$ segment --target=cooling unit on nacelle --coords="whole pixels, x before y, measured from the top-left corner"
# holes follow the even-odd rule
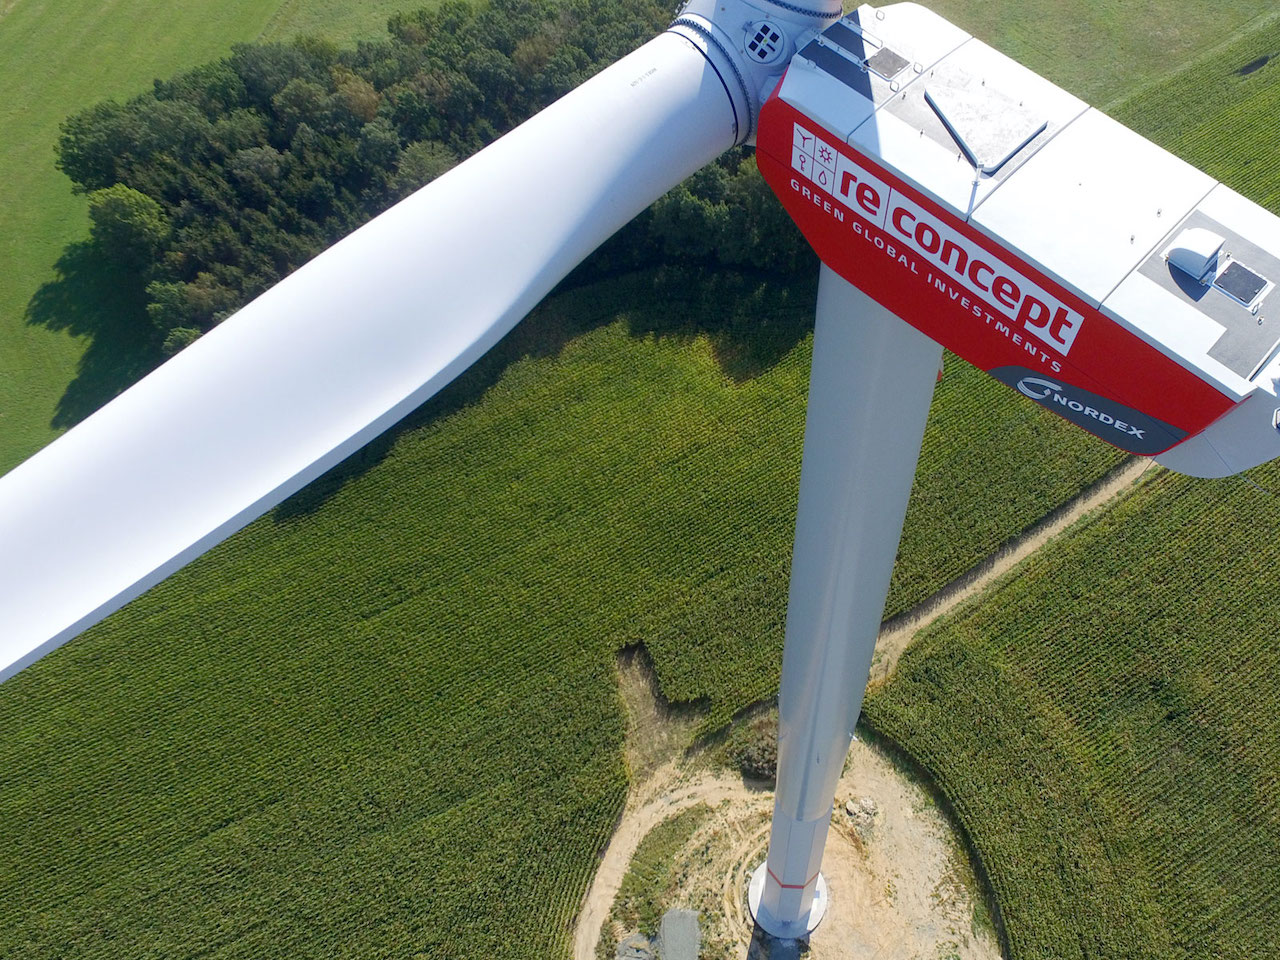
[[[900,4],[878,10],[867,6],[832,25],[801,49],[762,110],[758,138],[759,169],[826,264],[918,329],[1026,396],[1120,448],[1196,476],[1226,476],[1280,455],[1277,385],[1280,375],[1280,219],[920,6]]]

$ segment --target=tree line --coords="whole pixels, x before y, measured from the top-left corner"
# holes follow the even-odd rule
[[[346,50],[320,38],[236,46],[228,57],[167,80],[128,102],[103,101],[63,122],[57,164],[88,197],[92,244],[145,293],[145,322],[165,354],[176,352],[323,249],[629,52],[663,27],[671,12],[653,0],[497,0],[483,5],[447,0],[438,8],[393,16],[386,36]],[[765,185],[748,150],[733,150],[662,199],[584,265],[586,272],[638,268],[675,260],[686,266],[759,269],[782,275],[812,270],[813,256]]]

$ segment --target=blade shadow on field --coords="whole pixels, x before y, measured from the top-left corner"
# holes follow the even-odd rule
[[[762,375],[783,358],[812,330],[817,274],[797,282],[794,278],[746,271],[692,267],[663,267],[602,277],[571,276],[505,338],[451,384],[400,422],[280,505],[271,514],[280,523],[316,512],[348,483],[386,459],[401,434],[445,418],[480,401],[511,364],[527,358],[554,358],[574,339],[594,329],[622,320],[636,339],[651,337],[689,341],[706,336],[723,374],[737,385]]]
[[[69,244],[55,265],[55,277],[40,286],[26,306],[26,323],[88,339],[75,376],[58,402],[50,426],[63,430],[76,424],[149,372],[163,359],[145,312],[146,292],[134,273],[113,262],[91,240]]]

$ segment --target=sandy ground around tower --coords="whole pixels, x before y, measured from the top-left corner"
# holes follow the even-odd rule
[[[745,895],[750,872],[764,859],[773,795],[768,785],[743,779],[709,759],[714,751],[685,751],[699,718],[698,712],[665,704],[643,652],[633,648],[619,659],[619,683],[628,719],[627,757],[634,787],[582,905],[575,928],[574,960],[595,960],[602,932],[615,944],[630,932],[606,924],[620,885],[639,844],[654,826],[690,807],[704,804],[712,811],[678,855],[668,905],[698,909],[703,931],[703,960],[781,960],[802,957],[812,960],[974,960],[1001,957],[970,863],[956,833],[925,787],[899,769],[883,752],[858,739],[853,743],[839,787],[822,869],[831,895],[827,915],[806,945],[780,945],[754,935]],[[879,638],[869,683],[874,687],[890,679],[901,654],[919,631],[986,587],[1083,516],[1134,489],[1150,467],[1146,461],[1132,460],[1040,522],[1019,538],[917,608],[887,624]]]
[[[668,905],[697,909],[701,916],[704,958],[772,958],[802,956],[815,960],[863,958],[886,960],[996,960],[1002,955],[990,925],[976,920],[976,887],[970,867],[948,823],[925,790],[902,774],[880,751],[856,740],[837,791],[836,812],[822,863],[831,901],[826,915],[805,948],[779,949],[753,940],[753,925],[747,908],[746,889],[750,872],[764,859],[773,794],[762,786],[725,773],[680,774],[673,765],[660,770],[647,794],[652,798],[625,813],[622,826],[639,842],[650,829],[681,810],[702,803],[713,810],[675,860],[676,883]],[[581,928],[574,960],[593,959],[599,936]],[[635,848],[619,858],[618,883]],[[610,929],[614,944],[631,931]]]
[[[603,930],[611,946],[631,933],[607,921],[617,892],[638,845],[654,827],[688,808],[702,804],[712,811],[675,858],[667,905],[695,908],[701,916],[704,960],[801,956],[815,960],[861,958],[884,960],[997,960],[1001,953],[990,925],[979,920],[978,887],[958,839],[926,789],[896,767],[879,749],[855,739],[836,796],[836,810],[822,866],[831,897],[827,915],[803,951],[753,941],[753,928],[745,893],[751,871],[764,859],[773,794],[768,784],[747,780],[713,762],[714,750],[687,754],[679,749],[697,716],[670,709],[657,697],[656,683],[643,656],[633,651],[620,661],[620,685],[630,722],[628,754],[637,782],[583,904],[575,933],[574,960],[594,960]]]
[[[882,960],[914,960],[920,958],[955,960],[997,960],[1001,956],[997,938],[977,900],[980,896],[970,865],[949,823],[924,789],[904,776],[882,753],[864,742],[855,741],[836,795],[836,810],[822,865],[830,896],[827,914],[809,941],[809,955],[813,960],[863,958]],[[749,871],[764,855],[765,832],[745,869]],[[743,928],[739,928],[733,956],[742,956]],[[763,957],[768,952],[759,948],[752,955]]]

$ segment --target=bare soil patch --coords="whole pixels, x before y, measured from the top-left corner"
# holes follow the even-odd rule
[[[623,702],[627,725],[626,758],[633,784],[643,784],[654,777],[659,768],[679,757],[690,744],[695,727],[704,713],[695,706],[671,704],[662,696],[657,678],[647,653],[642,646],[632,646],[622,651],[618,658],[619,693]]]
[[[834,816],[822,864],[831,897],[827,915],[806,945],[779,945],[758,939],[746,903],[749,874],[765,857],[773,796],[770,785],[729,773],[688,749],[700,711],[665,703],[646,653],[637,646],[619,657],[619,683],[628,723],[627,759],[634,787],[580,912],[574,942],[574,960],[593,960],[621,882],[640,842],[655,825],[696,804],[706,804],[713,812],[679,853],[669,905],[698,909],[703,927],[703,958],[774,960],[801,956],[814,960],[867,956],[883,960],[998,960],[1001,954],[968,859],[953,829],[925,789],[901,772],[881,751],[855,739],[837,790]],[[1150,467],[1149,460],[1133,460],[1045,519],[1013,543],[915,609],[885,625],[879,638],[870,680],[873,685],[888,681],[903,651],[923,628],[975,595],[1077,520],[1132,488]],[[609,930],[612,943],[633,931]]]
[[[747,779],[714,765],[707,752],[687,751],[699,711],[666,705],[643,650],[627,650],[619,659],[620,692],[628,717],[627,757],[635,785],[581,908],[574,939],[574,960],[595,960],[598,945],[629,864],[642,840],[653,828],[689,807],[704,803],[713,811],[677,856],[669,906],[689,907],[700,911],[705,958],[763,957],[760,944],[752,945],[753,925],[747,908],[746,889],[751,870],[764,859],[773,800],[771,785]],[[946,821],[922,788],[901,775],[884,756],[856,740],[837,793],[837,810],[823,863],[833,902],[827,916],[808,946],[806,956],[818,960],[846,956],[865,945],[866,956],[981,960],[1000,957],[993,933],[975,927],[976,889],[967,862]],[[606,942],[617,943],[633,931],[609,928]]]
[[[862,741],[855,742],[837,792],[837,810],[822,864],[832,900],[827,915],[803,953],[811,960],[872,956],[886,960],[928,958],[955,960],[999,960],[1000,950],[994,933],[984,921],[971,869],[947,822],[923,788],[904,777],[887,758]],[[765,855],[774,793],[760,784],[711,770],[683,778],[669,765],[647,787],[648,799],[629,809],[605,856],[579,922],[574,960],[594,960],[600,932],[632,854],[644,835],[661,821],[694,804],[705,803],[714,810],[678,855],[675,872],[681,878],[669,904],[699,910],[703,930],[704,958],[763,958],[769,954],[764,945],[752,943],[754,926],[747,908],[746,891],[750,873]],[[631,931],[609,931],[615,942]]]

